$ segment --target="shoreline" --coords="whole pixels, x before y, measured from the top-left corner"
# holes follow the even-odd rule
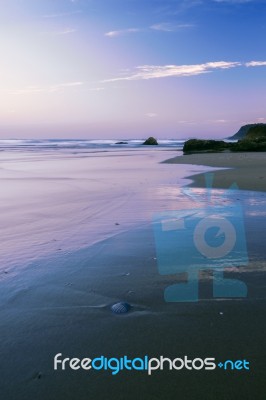
[[[213,274],[204,271],[198,276],[199,302],[165,302],[164,291],[168,286],[186,282],[186,274],[161,274],[157,262],[157,252],[151,218],[154,212],[195,207],[195,199],[183,195],[184,184],[188,182],[186,175],[201,171],[213,170],[200,163],[198,167],[180,165],[178,169],[164,162],[165,154],[154,152],[141,157],[125,157],[121,154],[115,156],[70,158],[66,166],[61,159],[52,160],[46,157],[41,161],[18,160],[20,164],[5,163],[1,175],[11,186],[5,205],[10,207],[9,221],[17,201],[11,189],[28,188],[29,197],[23,198],[20,192],[21,218],[14,218],[9,235],[10,245],[5,252],[20,254],[18,221],[24,230],[23,241],[25,257],[36,251],[36,256],[30,259],[26,269],[22,268],[14,274],[6,269],[2,272],[1,289],[1,316],[0,323],[2,360],[0,371],[4,398],[17,400],[17,393],[21,393],[21,400],[46,399],[52,394],[58,400],[86,399],[91,398],[115,400],[122,399],[121,392],[128,392],[127,399],[132,400],[141,395],[146,400],[165,399],[165,390],[169,400],[184,396],[189,399],[222,400],[237,395],[258,398],[264,386],[263,354],[257,344],[265,341],[265,252],[263,239],[266,195],[257,193],[250,199],[250,193],[240,192],[239,196],[246,209],[245,219],[251,264],[225,271],[225,277],[243,281],[249,288],[248,298],[213,298]],[[245,359],[251,362],[252,368],[248,374],[225,371],[217,369],[209,374],[204,371],[156,371],[150,377],[140,371],[122,371],[115,377],[108,372],[54,371],[53,358],[60,352],[65,357],[124,357],[163,356],[172,358],[187,356],[192,358],[213,356],[217,361]],[[127,315],[116,315],[111,312],[111,306],[119,301],[128,302],[132,307]],[[57,231],[60,221],[68,224]],[[92,232],[99,241],[91,243]],[[179,156],[170,160],[181,161],[185,157]],[[76,250],[68,245],[71,240]],[[16,248],[11,246],[16,238]],[[231,390],[229,382],[235,382]],[[51,224],[43,226],[44,220]],[[254,206],[257,214],[253,216]]]
[[[229,188],[235,182],[240,190],[257,191],[263,192],[266,191],[266,153],[244,152],[242,153],[223,153],[195,154],[179,156],[163,161],[167,164],[189,164],[191,165],[217,167],[217,171],[214,171],[215,173],[213,184],[213,188],[218,189],[224,189]],[[192,182],[186,186],[192,187],[203,188],[206,188],[205,182],[204,173],[197,173],[186,177],[186,179],[192,179]]]

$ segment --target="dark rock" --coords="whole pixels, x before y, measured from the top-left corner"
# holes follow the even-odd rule
[[[149,137],[143,144],[144,145],[158,145],[158,144],[157,140],[153,137]]]
[[[112,312],[116,314],[124,314],[130,311],[131,307],[132,306],[128,303],[124,302],[120,302],[115,304],[111,307]]]
[[[266,135],[258,138],[254,133],[255,137],[251,136],[247,136],[246,138],[233,143],[227,143],[223,141],[193,139],[191,139],[185,142],[183,149],[184,154],[202,153],[221,152],[227,151],[238,152],[243,152],[252,151],[257,152],[262,151],[266,151]]]
[[[266,151],[266,135],[265,137],[257,138],[246,138],[242,140],[240,140],[236,143],[232,143],[231,146],[231,150],[236,152],[251,151],[257,152],[260,151]]]
[[[191,139],[185,142],[183,149],[184,154],[198,153],[211,152],[217,152],[228,151],[239,152],[252,151],[256,152],[261,151],[266,151],[266,124],[259,123],[257,124],[251,124],[243,126],[240,129],[235,135],[230,138],[231,140],[240,139],[236,142],[227,142],[215,140]]]
[[[186,154],[196,153],[203,152],[219,152],[224,151],[230,149],[230,144],[223,141],[210,140],[196,139],[190,139],[184,143],[183,152]]]
[[[120,142],[116,142],[115,144],[124,145],[124,144],[128,144],[128,142],[122,141],[118,141]]]

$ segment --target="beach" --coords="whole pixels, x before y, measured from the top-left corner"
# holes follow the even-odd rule
[[[152,149],[93,151],[37,151],[5,152],[1,156],[0,180],[5,188],[1,195],[2,244],[1,249],[1,315],[0,322],[1,344],[1,394],[8,400],[76,399],[119,400],[140,398],[144,400],[163,399],[217,400],[254,399],[265,399],[265,337],[266,333],[265,310],[265,214],[266,197],[264,184],[265,158],[262,154],[211,154],[183,156],[172,149]],[[199,300],[192,302],[165,302],[164,289],[176,282],[186,282],[185,270],[181,275],[160,273],[158,265],[158,249],[155,244],[153,218],[157,213],[194,210],[205,205],[208,193],[204,179],[205,172],[214,173],[212,196],[214,202],[225,204],[229,207],[236,202],[243,210],[249,258],[248,264],[229,268],[225,272],[226,277],[243,280],[249,289],[245,298],[214,298],[212,292],[212,273],[204,270],[199,279]],[[113,376],[110,370],[93,371],[75,370],[54,370],[54,356],[59,353],[68,358],[118,357],[181,357],[198,358],[215,357],[216,361],[235,360],[249,360],[250,370],[224,370],[217,368],[213,371],[197,370],[156,370],[149,376],[146,371],[123,370]],[[114,315],[110,306],[121,301],[130,303],[131,311],[123,315]],[[224,197],[222,188],[227,188],[235,181],[241,190],[234,191]]]
[[[0,2],[1,40],[0,153],[0,400],[266,400],[266,173],[266,132],[265,87],[266,75],[265,38],[266,0],[10,0]]]
[[[195,154],[178,157],[165,161],[168,163],[201,165],[222,168],[222,170],[217,170],[215,173],[215,178],[212,187],[226,189],[235,182],[240,189],[254,191],[266,191],[266,177],[265,173],[266,167],[266,157],[265,152],[257,152],[233,153],[227,152],[225,153]],[[193,174],[193,182],[189,185],[192,187],[206,187],[203,174]]]

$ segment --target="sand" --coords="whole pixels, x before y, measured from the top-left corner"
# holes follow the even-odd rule
[[[226,271],[226,277],[243,280],[249,288],[249,297],[241,299],[213,299],[211,274],[202,274],[199,281],[200,302],[168,303],[164,301],[164,288],[174,283],[187,281],[184,275],[160,275],[157,263],[157,255],[153,232],[152,217],[156,212],[195,209],[206,203],[206,190],[184,187],[190,181],[184,178],[196,173],[215,170],[216,166],[211,167],[187,165],[177,166],[160,163],[176,153],[155,151],[142,151],[130,154],[126,152],[95,155],[70,155],[54,153],[9,155],[7,160],[2,160],[0,174],[6,189],[2,196],[3,238],[0,289],[0,373],[1,395],[6,400],[83,400],[168,399],[210,400],[265,399],[265,343],[266,331],[265,308],[265,213],[266,193],[237,191],[229,198],[221,197],[221,191],[216,189],[212,193],[213,201],[240,202],[243,207],[250,260],[248,265]],[[151,377],[141,371],[123,371],[113,377],[109,371],[53,371],[53,358],[59,352],[65,357],[120,357],[126,355],[133,358],[146,356],[153,357],[215,357],[217,361],[245,359],[251,362],[251,371],[187,371],[156,371]],[[126,301],[133,306],[129,314],[117,316],[111,312],[110,306],[119,301]]]
[[[223,170],[217,170],[215,173],[213,185],[214,188],[228,188],[231,184],[236,183],[240,189],[244,190],[261,191],[266,191],[266,153],[262,152],[263,153],[244,152],[246,153],[220,153],[200,154],[186,155],[167,160],[166,163],[200,165],[223,168]],[[205,187],[205,180],[203,174],[193,174],[193,176],[187,177],[192,179],[194,181],[189,185],[192,187]]]
[[[174,182],[180,182],[183,175],[183,169],[177,173],[168,165],[162,167],[159,163],[169,156],[174,156],[174,151],[133,150],[123,151],[88,151],[84,152],[46,151],[34,150],[36,151],[2,152],[0,162],[0,181],[1,185],[0,202],[1,245],[0,252],[0,271],[25,264],[46,254],[78,249],[92,244],[138,225],[145,224],[153,212],[163,207],[164,199],[159,188],[169,186]]]

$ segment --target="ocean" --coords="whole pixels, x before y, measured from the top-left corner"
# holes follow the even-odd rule
[[[139,149],[142,145],[145,139],[102,139],[104,140],[96,139],[22,139],[2,139],[0,142],[0,150],[29,150],[27,151],[40,149],[45,150],[76,150],[85,151],[89,149],[99,150],[116,149],[120,150],[123,149]],[[183,139],[158,139],[158,147],[163,148],[175,148],[179,150],[182,150],[185,140]],[[154,148],[154,146],[145,146],[145,148]]]

